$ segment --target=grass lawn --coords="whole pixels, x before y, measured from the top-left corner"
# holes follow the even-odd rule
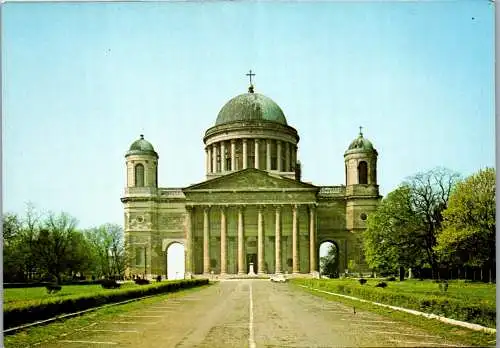
[[[401,281],[386,281],[387,288],[374,287],[381,279],[367,279],[367,284],[361,285],[358,279],[291,279],[292,283],[299,284],[314,288],[352,296],[363,299],[386,304],[438,315],[454,319],[477,324],[492,328],[496,328],[496,284],[466,283],[462,281],[450,281],[447,292],[440,290],[439,284],[429,281],[409,280]]]
[[[385,281],[389,286],[382,291],[386,292],[403,293],[416,295],[419,294],[426,295],[443,296],[456,299],[470,303],[479,304],[483,304],[494,308],[496,305],[496,284],[480,283],[467,283],[459,280],[453,281],[449,281],[449,286],[446,292],[440,291],[438,284],[430,280],[421,281],[420,280],[406,280],[402,282],[398,281]],[[331,279],[325,281],[341,284],[350,285],[359,284],[358,279]],[[363,286],[373,286],[383,280],[366,278],[368,282]]]
[[[21,347],[32,346],[36,344],[40,347],[43,347],[45,342],[51,342],[56,340],[73,331],[80,330],[84,327],[94,322],[108,320],[132,310],[139,309],[145,305],[156,303],[169,299],[178,298],[205,288],[211,285],[204,285],[198,287],[187,289],[172,293],[162,294],[145,299],[130,303],[103,308],[98,310],[75,317],[40,326],[36,326],[19,331],[17,333],[4,336],[4,343],[6,348],[11,347]],[[95,285],[81,285],[80,287],[95,287]],[[22,290],[20,289],[5,289],[8,290]],[[129,286],[136,286],[134,283]]]
[[[63,285],[61,291],[48,295],[46,287],[24,288],[12,288],[4,289],[4,308],[9,307],[16,307],[38,302],[49,299],[71,297],[69,296],[77,295],[94,294],[102,292],[107,293],[115,290],[109,289],[103,289],[101,285]],[[141,286],[134,283],[126,283],[121,285],[120,289],[127,289],[139,287]]]
[[[366,310],[383,316],[392,320],[400,321],[409,324],[413,325],[426,331],[431,334],[435,334],[456,342],[467,346],[492,347],[496,347],[496,335],[480,331],[474,331],[466,328],[445,324],[434,319],[430,319],[374,305],[323,293],[316,292],[306,288],[297,287],[297,291],[305,291],[317,296],[325,298],[332,301],[339,302],[357,309]],[[292,284],[300,284],[300,282],[292,282]],[[343,282],[344,280],[337,280]],[[396,282],[390,282],[391,284]]]

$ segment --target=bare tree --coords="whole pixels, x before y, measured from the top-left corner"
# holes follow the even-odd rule
[[[38,262],[42,269],[57,280],[60,284],[62,274],[67,268],[72,259],[71,247],[73,238],[76,231],[77,220],[66,213],[61,213],[57,215],[53,213],[49,213],[39,233],[37,241],[37,247],[35,253]]]
[[[442,213],[447,208],[450,195],[453,188],[460,178],[459,174],[448,169],[439,167],[423,173],[419,173],[407,180],[406,184],[411,190],[410,198],[413,210],[420,219],[421,223],[421,231],[424,243],[423,247],[427,256],[427,261],[432,268],[433,278],[437,273],[438,264],[436,254],[434,250],[436,243],[438,233],[442,227],[443,217]]]

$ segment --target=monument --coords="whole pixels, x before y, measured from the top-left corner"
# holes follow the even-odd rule
[[[184,246],[185,274],[194,277],[209,277],[213,273],[220,278],[253,274],[262,275],[283,273],[316,275],[319,268],[319,245],[328,240],[336,245],[340,274],[351,259],[361,266],[365,263],[360,249],[362,232],[366,227],[366,217],[375,210],[380,199],[377,181],[377,151],[361,130],[343,154],[345,167],[345,183],[340,185],[318,186],[302,181],[298,149],[300,139],[297,130],[289,124],[281,107],[267,96],[256,92],[252,79],[248,91],[229,100],[221,109],[214,124],[207,129],[203,138],[205,157],[205,181],[186,187],[159,187],[158,182],[159,157],[153,146],[143,135],[133,142],[125,156],[127,179],[123,197],[125,238],[128,257],[127,275],[142,274],[145,270],[149,278],[167,274],[169,249],[174,243]],[[168,162],[168,151],[179,151],[180,144],[172,143],[172,147],[162,150],[168,166],[181,170],[182,163]],[[335,160],[329,149],[317,148],[318,156],[307,160],[328,161]],[[211,115],[200,115],[200,122],[210,119]],[[256,75],[250,71],[247,75],[251,78]],[[332,137],[336,132],[332,126]]]

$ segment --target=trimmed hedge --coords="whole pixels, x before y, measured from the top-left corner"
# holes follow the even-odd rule
[[[3,286],[4,289],[9,288],[25,288],[40,287],[44,287],[49,284],[54,284],[54,282],[44,281],[40,282],[36,282],[20,283],[4,283]],[[62,282],[58,285],[90,285],[101,284],[102,280],[85,280],[83,281],[72,281]]]
[[[381,303],[415,310],[427,313],[439,315],[458,320],[481,325],[492,328],[496,328],[496,308],[483,304],[473,304],[454,298],[447,297],[446,295],[440,296],[433,295],[411,294],[391,290],[390,284],[387,288],[378,288],[372,285],[366,284],[362,286],[354,282],[351,284],[341,284],[326,280],[302,279],[293,279],[292,282],[314,288],[352,296]]]
[[[72,313],[80,311],[110,303],[118,302],[145,296],[178,291],[178,290],[190,288],[208,284],[208,279],[196,279],[194,280],[181,280],[169,282],[158,283],[144,286],[125,289],[109,290],[95,294],[75,295],[69,297],[49,298],[29,304],[8,304],[4,306],[4,329],[54,317],[61,314]]]

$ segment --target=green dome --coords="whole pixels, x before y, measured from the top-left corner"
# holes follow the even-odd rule
[[[261,94],[255,93],[244,93],[233,98],[223,106],[218,115],[216,122],[216,126],[228,123],[242,121],[269,121],[287,125],[287,122],[283,112],[279,106],[271,99]]]
[[[144,139],[144,136],[141,134],[139,139],[133,142],[130,147],[128,153],[127,151],[126,156],[131,155],[150,155],[158,157],[158,156],[153,147],[151,143]]]
[[[376,151],[373,146],[373,145],[368,139],[364,138],[362,133],[360,133],[358,137],[354,140],[350,144],[346,153],[365,152],[376,152]]]

